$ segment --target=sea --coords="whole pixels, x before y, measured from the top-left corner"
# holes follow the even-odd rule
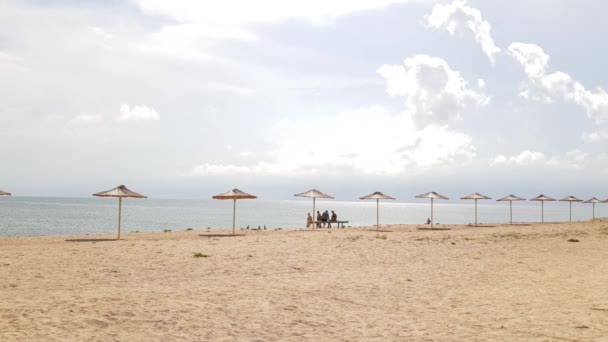
[[[118,203],[117,198],[71,198],[3,196],[0,200],[0,236],[31,236],[111,234],[117,231]],[[168,230],[175,231],[191,229],[221,228],[232,229],[233,200],[128,199],[123,199],[122,214],[122,232],[156,232]],[[312,199],[276,200],[237,200],[236,209],[236,229],[296,229],[305,227],[307,213],[312,212]],[[348,226],[376,225],[376,201],[341,201],[317,199],[316,211],[335,210],[339,220],[349,220]],[[380,201],[380,225],[395,224],[423,224],[431,214],[430,202],[414,203],[391,201]],[[475,221],[474,201],[451,203],[447,201],[434,201],[434,222],[444,224],[467,224]],[[478,223],[509,223],[509,202],[478,201]],[[541,222],[541,202],[520,201],[513,203],[513,222]],[[544,222],[569,221],[569,202],[544,202]],[[572,221],[592,219],[592,204],[572,203]],[[595,217],[608,216],[608,204],[595,204]]]

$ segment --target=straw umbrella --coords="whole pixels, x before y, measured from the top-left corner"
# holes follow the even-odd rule
[[[0,196],[5,195],[7,196],[11,196],[11,193],[0,190]]]
[[[235,235],[235,222],[236,204],[236,200],[241,199],[253,199],[257,198],[257,196],[246,193],[236,188],[232,190],[212,197],[214,199],[224,200],[233,199],[233,226],[232,235]]]
[[[598,199],[594,197],[588,200],[582,202],[585,203],[591,203],[593,204],[592,219],[593,221],[595,218],[595,203],[599,203],[603,202],[599,200]]]
[[[511,194],[507,196],[497,200],[498,201],[509,201],[510,203],[510,224],[512,224],[512,201],[516,201],[525,200],[525,199]]]
[[[475,225],[477,225],[477,201],[480,199],[490,199],[492,198],[478,193],[474,193],[464,197],[461,197],[461,199],[471,199],[475,200]]]
[[[568,196],[558,200],[561,201],[568,201],[569,203],[569,220],[571,223],[572,219],[571,210],[572,206],[572,202],[582,202],[582,200],[574,196]]]
[[[542,194],[532,199],[529,200],[532,201],[541,201],[541,222],[544,223],[544,201],[554,201],[556,200],[552,198]]]
[[[110,190],[93,194],[93,196],[104,197],[117,197],[119,200],[118,223],[118,232],[117,239],[120,239],[121,227],[121,219],[122,203],[122,199],[127,197],[138,198],[148,198],[145,196],[130,190],[123,185],[122,185]]]
[[[366,196],[360,197],[361,200],[375,199],[377,203],[377,231],[379,231],[379,200],[382,199],[386,199],[395,200],[395,198],[389,196],[377,191],[371,194]]]
[[[429,192],[427,193],[415,196],[417,198],[430,198],[431,200],[431,228],[433,228],[434,221],[433,216],[433,207],[434,199],[442,199],[447,200],[448,198],[435,192]]]
[[[321,192],[315,189],[311,189],[311,190],[301,193],[293,195],[299,197],[306,197],[313,198],[313,210],[312,214],[315,219],[312,221],[316,221],[316,207],[315,208],[316,202],[316,198],[328,198],[333,199],[335,198],[327,194]],[[315,227],[313,223],[313,231]]]

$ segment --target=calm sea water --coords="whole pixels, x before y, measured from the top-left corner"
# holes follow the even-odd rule
[[[0,197],[0,236],[21,236],[116,233],[118,200],[113,198],[65,198],[19,197]],[[124,199],[123,204],[123,232],[141,231],[184,230],[188,228],[232,228],[232,201],[200,200]],[[237,200],[237,228],[265,226],[269,229],[284,228],[301,228],[305,226],[306,214],[312,211],[312,200],[294,200],[274,201],[256,200]],[[331,200],[317,200],[317,210],[335,210],[340,220],[348,220],[352,226],[371,225],[376,223],[376,201],[343,202]],[[380,203],[380,224],[423,223],[430,215],[430,204],[384,201]],[[439,201],[434,204],[435,223],[457,223],[464,224],[474,222],[474,201],[459,203],[443,203]],[[478,205],[478,222],[489,223],[509,222],[509,202],[480,201]],[[541,206],[539,202],[513,202],[513,221],[533,222],[541,220]],[[568,202],[547,202],[544,206],[545,221],[567,221],[569,217]],[[572,220],[590,220],[592,213],[592,204],[572,203]],[[595,217],[608,216],[608,205],[595,204]]]

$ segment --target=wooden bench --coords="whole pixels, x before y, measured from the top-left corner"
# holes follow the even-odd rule
[[[337,224],[337,228],[344,228],[344,224],[347,223],[349,223],[349,221],[343,221],[338,220],[334,221],[313,221],[312,224],[315,225],[316,228],[317,224],[321,224],[321,227],[324,223],[331,224]]]

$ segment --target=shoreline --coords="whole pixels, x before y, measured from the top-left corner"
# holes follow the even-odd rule
[[[507,222],[488,222],[475,224],[471,223],[465,224],[459,223],[449,224],[444,224],[438,223],[433,226],[440,229],[430,229],[430,226],[424,223],[420,224],[407,223],[401,224],[392,224],[380,225],[380,230],[387,229],[409,229],[413,231],[434,230],[454,230],[491,228],[512,227],[516,227],[571,224],[583,224],[597,222],[608,222],[608,217],[598,217],[594,220],[568,221],[543,222],[514,222],[511,224]],[[167,234],[185,232],[213,232],[217,234],[224,232],[228,235],[232,229],[231,227],[219,228],[207,228],[191,228],[169,229],[165,231],[121,231],[121,240],[126,236],[138,236],[150,234]],[[116,232],[98,234],[94,233],[78,234],[35,235],[26,235],[4,236],[0,235],[0,239],[37,238],[99,238],[117,240],[112,238]],[[242,228],[236,228],[237,235],[242,235],[248,232],[269,232],[292,231],[308,231],[313,229],[300,227],[292,227],[290,228],[271,228],[263,229],[252,228],[248,229]],[[316,228],[313,230],[326,231],[352,229],[375,230],[376,225],[361,225],[359,226],[347,226],[343,228]]]

